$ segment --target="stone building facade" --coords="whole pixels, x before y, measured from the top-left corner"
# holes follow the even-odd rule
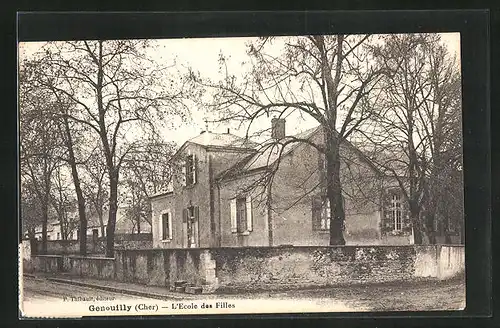
[[[293,245],[298,246],[316,246],[329,245],[329,207],[325,197],[324,182],[324,159],[315,148],[305,143],[291,143],[282,149],[275,144],[257,144],[228,133],[205,132],[183,144],[174,157],[175,163],[181,163],[174,180],[172,191],[151,197],[153,214],[153,247],[158,248],[195,248]],[[390,185],[365,154],[346,141],[341,147],[341,178],[346,216],[344,233],[347,244],[355,245],[374,244],[412,244],[407,210],[398,189]],[[321,144],[323,135],[319,127],[306,131],[294,137]],[[276,164],[278,168],[269,183],[269,173]],[[284,133],[284,122],[279,122],[279,133]]]

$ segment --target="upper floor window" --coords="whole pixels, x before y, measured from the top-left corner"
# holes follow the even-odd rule
[[[252,201],[250,195],[245,197],[238,197],[230,200],[231,218],[231,231],[234,233],[244,233],[249,232],[253,230],[252,223]]]
[[[390,211],[392,219],[394,223],[394,230],[397,231],[401,231],[402,229],[402,207],[401,194],[399,193],[393,193],[391,197],[391,206]]]
[[[197,160],[196,155],[192,154],[190,154],[186,156],[182,170],[183,170],[182,178],[183,180],[183,185],[186,186],[192,185],[196,184],[197,180]]]

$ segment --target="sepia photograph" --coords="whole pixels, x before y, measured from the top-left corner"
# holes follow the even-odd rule
[[[20,197],[19,202],[22,240],[19,246],[19,301],[21,318],[69,318],[96,316],[178,315],[424,311],[460,311],[466,308],[464,186],[460,33],[359,34],[47,41],[18,42],[18,92]]]

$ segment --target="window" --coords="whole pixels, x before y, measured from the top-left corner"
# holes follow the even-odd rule
[[[199,231],[198,227],[199,213],[199,207],[191,205],[183,210],[183,219],[185,235],[183,237],[185,247],[194,248],[198,247],[199,243]]]
[[[60,234],[61,233],[57,232],[57,240],[60,240]]]
[[[163,241],[167,241],[172,239],[172,216],[170,212],[166,212],[161,214],[160,221],[160,232],[161,240]]]
[[[187,156],[186,156],[184,169],[183,167],[184,173],[185,185],[189,186],[190,185],[196,184],[197,178],[197,166],[196,164],[197,160],[195,155],[191,154]]]
[[[245,197],[239,197],[235,198],[230,201],[231,219],[231,232],[236,233],[244,234],[253,230],[252,221],[252,203],[250,195]]]
[[[402,229],[402,209],[401,196],[399,193],[395,193],[392,195],[391,202],[391,216],[394,223],[394,230],[397,231],[401,231]]]
[[[237,232],[241,233],[247,230],[246,206],[246,198],[237,198],[236,202],[237,212]]]
[[[320,230],[329,230],[330,228],[331,209],[329,200],[326,198],[324,198],[322,204],[321,212],[320,225]]]
[[[312,202],[312,216],[313,230],[320,231],[329,231],[330,227],[331,218],[333,214],[328,198],[324,196],[316,196],[318,197],[313,197]],[[342,205],[345,211],[345,200],[344,196],[340,196],[342,197]]]

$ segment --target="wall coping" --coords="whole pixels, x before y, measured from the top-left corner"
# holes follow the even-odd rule
[[[58,258],[62,258],[63,256],[64,255],[60,255],[44,254],[39,254],[35,255],[32,255],[32,257],[47,257]]]
[[[115,258],[106,257],[102,257],[84,256],[77,256],[67,255],[63,257],[65,257],[75,259],[79,259],[96,260],[115,260]]]
[[[400,248],[429,247],[455,247],[464,248],[465,245],[457,244],[411,244],[409,245],[331,245],[309,246],[293,246],[289,245],[283,246],[256,246],[234,247],[229,246],[219,247],[188,248],[155,248],[133,249],[115,249],[115,251],[122,252],[130,252],[153,251],[206,251],[217,250],[232,249],[236,250],[247,249],[308,249],[331,248]]]

